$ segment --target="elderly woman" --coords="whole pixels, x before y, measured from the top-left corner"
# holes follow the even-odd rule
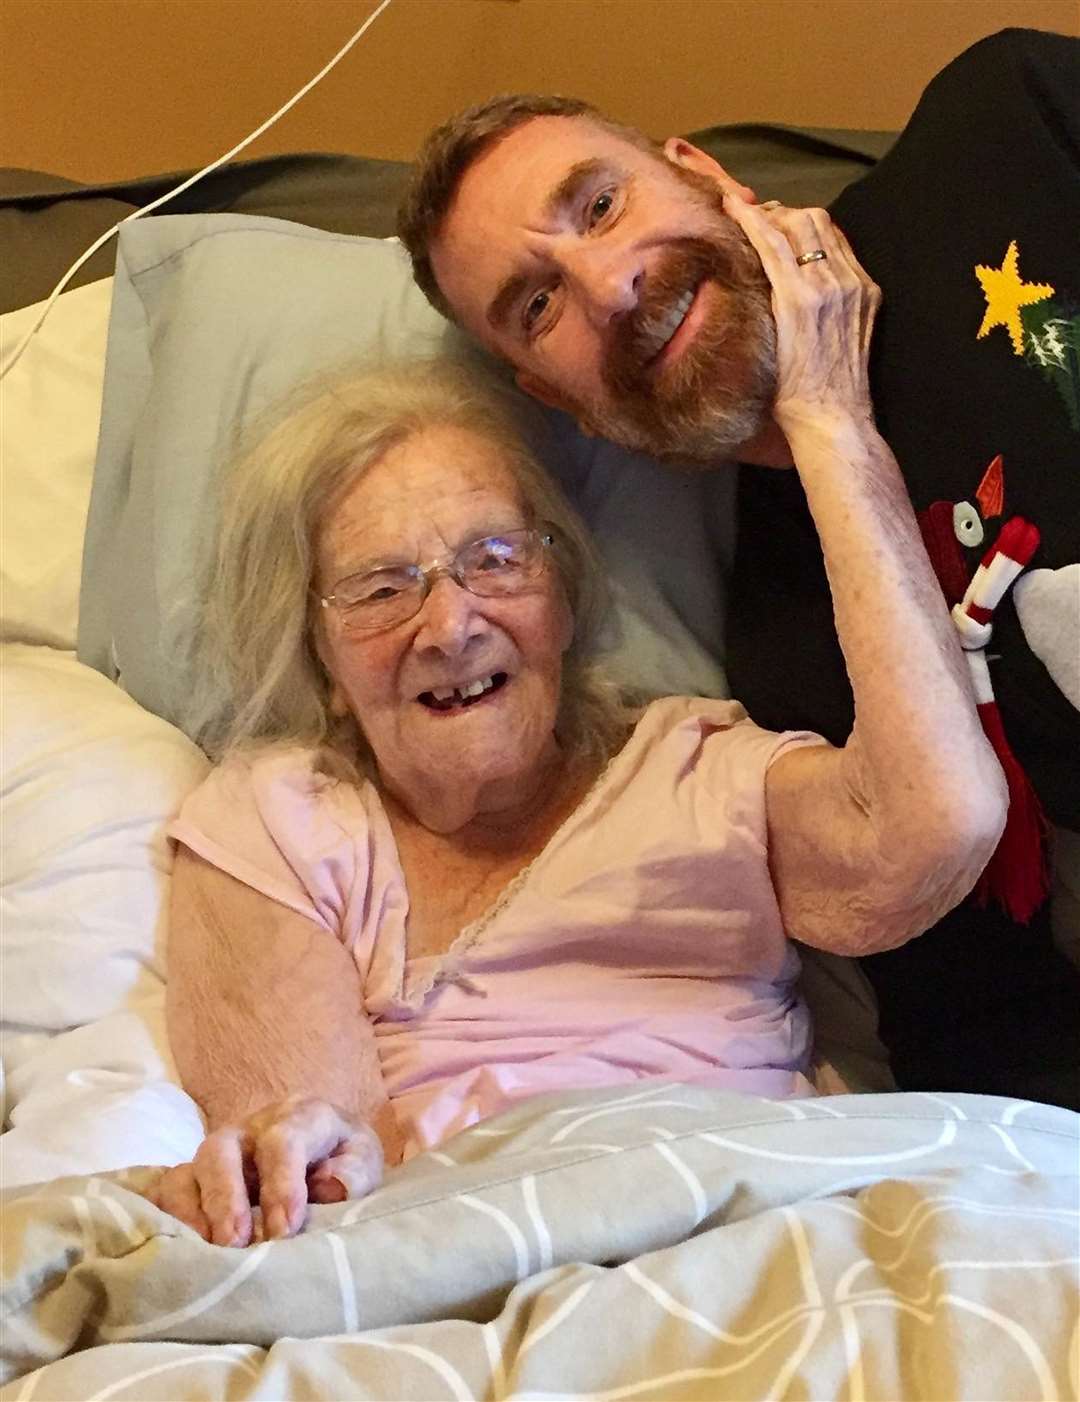
[[[183,1082],[205,1111],[209,1132],[194,1160],[163,1175],[155,1200],[220,1245],[249,1242],[256,1196],[269,1237],[296,1232],[308,1205],[368,1192],[388,1161],[424,1148],[526,1096],[568,1088],[683,1080],[771,1096],[810,1095],[811,1035],[791,940],[857,955],[906,941],[969,890],[994,847],[1003,821],[1002,778],[979,727],[947,614],[916,619],[894,599],[888,535],[876,549],[833,550],[842,507],[827,504],[819,520],[859,718],[843,750],[805,734],[763,732],[732,702],[668,697],[632,713],[590,667],[601,593],[585,531],[529,455],[498,396],[457,367],[435,363],[379,370],[332,385],[291,412],[240,463],[229,484],[207,623],[207,676],[228,694],[229,728],[217,741],[221,762],[177,818],[168,993],[170,1034]],[[946,756],[921,732],[909,685],[954,721]]]

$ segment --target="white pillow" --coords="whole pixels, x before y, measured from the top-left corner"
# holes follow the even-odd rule
[[[75,648],[82,549],[100,417],[107,331],[113,279],[107,278],[63,294],[2,385],[2,421],[0,425],[2,549],[0,556],[0,638]],[[39,314],[42,303],[0,316],[0,355],[6,359]]]
[[[165,893],[173,856],[163,830],[187,794],[209,769],[204,755],[174,727],[143,710],[117,686],[64,652],[10,643],[0,650],[0,697],[4,718],[3,768],[0,777],[0,821],[4,836],[4,865],[0,887],[0,954],[3,963],[2,1010],[5,1032],[59,1032],[123,1010],[162,986]]]

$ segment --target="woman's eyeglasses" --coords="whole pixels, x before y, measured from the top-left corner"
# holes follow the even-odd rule
[[[436,579],[443,574],[453,578],[460,587],[479,597],[502,597],[526,591],[544,570],[546,553],[555,540],[550,531],[525,528],[485,537],[465,545],[450,560],[425,567],[418,564],[392,564],[348,576],[336,583],[331,593],[319,600],[323,608],[336,608],[345,629],[370,632],[386,629],[409,620],[419,612]]]

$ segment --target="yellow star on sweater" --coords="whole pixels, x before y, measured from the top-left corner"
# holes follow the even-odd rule
[[[1001,268],[991,268],[976,264],[975,271],[987,300],[987,309],[976,339],[984,338],[994,327],[1001,325],[1007,327],[1016,355],[1023,355],[1023,331],[1020,313],[1020,307],[1037,303],[1054,295],[1055,289],[1051,285],[1026,283],[1018,274],[1018,245],[1014,239],[1009,245]]]

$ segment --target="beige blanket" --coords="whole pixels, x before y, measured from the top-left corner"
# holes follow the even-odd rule
[[[393,1172],[382,1189],[362,1202],[313,1210],[306,1232],[294,1240],[235,1250],[211,1247],[133,1192],[150,1172],[57,1182],[5,1195],[3,1207],[3,1378],[0,1399],[396,1399],[759,1399],[1046,1399],[1078,1396],[1078,1116],[1044,1106],[964,1095],[891,1094],[775,1103],[679,1086],[654,1086],[642,1093],[592,1092],[533,1100]]]

